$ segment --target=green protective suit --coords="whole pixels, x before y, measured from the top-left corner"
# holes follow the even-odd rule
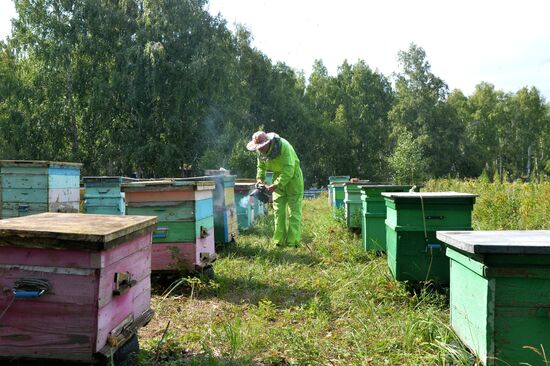
[[[276,189],[273,193],[273,203],[275,223],[274,242],[279,245],[299,245],[301,238],[301,228],[302,206],[304,191],[304,181],[299,159],[291,144],[286,140],[277,136],[270,144],[268,152],[264,155],[259,153],[258,157],[257,172],[257,179],[265,181],[266,170],[273,171],[273,184],[277,184]],[[287,223],[287,210],[288,212],[288,226]]]

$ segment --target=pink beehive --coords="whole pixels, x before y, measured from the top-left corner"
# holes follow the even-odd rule
[[[45,213],[0,221],[0,291],[0,352],[0,357],[19,358],[71,360],[91,363],[111,355],[153,317],[150,305],[151,242],[156,223],[156,217],[138,216],[95,215],[59,213]]]
[[[214,219],[212,195],[215,187],[213,182],[199,181],[161,180],[163,181],[142,181],[123,184],[121,188],[126,196],[127,206],[126,213],[132,215],[154,215],[158,217],[158,226],[153,235],[152,260],[152,271],[170,271],[176,269],[180,266],[191,271],[206,271],[213,273],[212,264],[216,258],[214,238]]]

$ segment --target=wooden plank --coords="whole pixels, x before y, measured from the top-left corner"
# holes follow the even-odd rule
[[[77,303],[83,305],[94,305],[96,302],[97,283],[95,270],[87,269],[68,269],[52,267],[24,266],[20,266],[9,264],[0,265],[0,288],[14,288],[16,280],[23,279],[47,279],[50,285],[50,290],[40,297],[39,303],[51,303],[66,304]],[[58,271],[62,273],[54,273],[48,271]]]
[[[93,268],[92,261],[92,252],[69,250],[64,250],[36,248],[6,247],[0,245],[0,264],[14,264],[32,266],[44,266],[70,268]]]
[[[166,243],[155,243],[152,247],[152,256],[151,269],[154,271],[163,271],[176,269],[176,264],[179,260],[188,270],[194,271],[197,265],[200,265],[201,261],[200,253],[207,253],[210,255],[215,255],[214,232],[213,228],[208,231],[208,235],[204,238],[196,238],[196,242]]]
[[[92,253],[92,260],[91,260],[93,268],[104,268],[118,262],[123,259],[131,255],[135,252],[145,249],[151,250],[152,233],[147,233],[132,239],[124,244],[114,248],[96,253]]]
[[[132,280],[140,282],[146,277],[150,275],[151,269],[151,248],[149,245],[135,252],[124,258],[104,268],[100,272],[98,306],[100,308],[117,298],[119,296],[113,296],[115,272],[122,273],[126,272],[132,274]]]
[[[2,165],[0,162],[1,168],[0,166],[0,171],[2,175],[26,175],[24,176],[33,175],[42,175],[47,176],[47,167],[43,166],[24,166],[12,165],[14,166],[6,165]]]
[[[196,248],[195,243],[160,243],[153,245],[153,249],[151,267],[152,271],[175,271],[181,263],[185,268],[192,271],[195,270],[196,260]]]
[[[167,180],[155,181],[141,181],[123,184],[121,188],[125,192],[153,192],[168,191],[209,190],[213,190],[214,186],[213,182],[208,182],[186,181],[179,179],[165,179]]]
[[[94,305],[83,305],[72,303],[46,303],[40,300],[22,299],[17,299],[2,318],[0,329],[0,355],[4,357],[20,357],[54,359],[86,361],[92,361],[93,347],[95,339],[95,325],[96,311]],[[0,296],[0,308],[4,309],[6,305],[6,297]]]
[[[204,200],[177,202],[149,202],[145,204],[133,204],[128,206],[127,213],[130,215],[141,215],[158,216],[159,222],[166,221],[192,220],[191,219],[199,220],[213,215],[212,199],[202,199]]]
[[[145,232],[153,232],[157,220],[156,217],[138,216],[94,215],[59,213],[44,213],[36,215],[0,221],[0,246],[36,247],[96,250],[101,250],[118,245],[129,239],[129,235],[138,236]]]
[[[52,182],[52,178],[55,179],[55,177],[64,175],[67,176],[78,177],[78,180],[80,180],[80,167],[70,166],[66,166],[54,164],[53,164],[49,166],[48,170],[48,174],[50,178],[50,187]]]
[[[119,193],[118,196],[106,197],[108,196],[102,197],[95,196],[93,197],[89,196],[85,196],[85,202],[84,202],[86,207],[107,207],[114,206],[118,207],[124,201],[124,197]]]
[[[126,191],[123,186],[123,190],[126,194],[126,200],[129,206],[133,203],[160,202],[174,202],[189,201],[212,198],[212,191],[194,191],[190,190],[186,191],[140,191],[142,192],[134,191]]]
[[[66,189],[70,188],[79,189],[80,187],[80,178],[78,174],[74,175],[63,174],[59,174],[55,175],[51,174],[48,177],[48,185],[49,189]]]
[[[70,167],[79,168],[83,165],[81,163],[65,162],[48,161],[34,160],[0,160],[0,166],[5,167],[47,167],[51,166],[62,167]]]
[[[193,220],[185,221],[159,221],[157,228],[153,235],[153,243],[158,243],[165,242],[163,243],[180,242],[191,242],[201,235],[201,228],[208,230],[214,226],[214,220],[213,216],[211,216],[197,221]]]
[[[2,187],[5,189],[17,188],[24,189],[48,189],[48,180],[46,174],[22,174],[18,175],[10,174],[2,174]]]
[[[98,351],[105,346],[109,333],[128,317],[131,313],[135,320],[146,311],[150,309],[150,297],[151,287],[150,276],[146,276],[143,280],[122,295],[116,297],[100,309],[98,313],[97,334],[97,340],[95,344],[94,352]]]
[[[524,254],[537,255],[550,254],[550,231],[546,230],[527,230],[523,231],[438,231],[437,234],[438,239],[457,249],[470,253],[487,254]]]
[[[9,189],[2,189],[2,199],[3,203],[48,203],[48,189],[35,189],[11,188]]]
[[[48,205],[45,203],[2,203],[2,218],[12,218],[48,212]]]
[[[383,192],[382,196],[391,198],[412,199],[425,199],[448,198],[474,198],[480,196],[476,194],[463,193],[457,192]]]
[[[48,192],[48,200],[50,204],[58,202],[80,202],[80,190],[78,186],[73,188],[50,188]]]
[[[120,187],[92,187],[86,186],[85,190],[84,199],[119,199],[121,196],[121,192]]]

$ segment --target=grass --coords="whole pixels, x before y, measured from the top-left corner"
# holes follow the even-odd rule
[[[499,183],[480,182],[479,180],[468,180],[464,181],[451,179],[430,180],[425,186],[424,191],[454,191],[479,194],[474,207],[472,222],[475,230],[550,230],[550,183],[548,182],[526,184],[521,182]]]
[[[385,258],[366,253],[361,249],[359,236],[348,231],[339,219],[332,216],[324,198],[305,201],[303,223],[303,245],[299,248],[277,248],[269,240],[272,233],[272,216],[264,217],[254,229],[239,237],[236,244],[219,249],[219,260],[215,263],[216,279],[208,282],[185,278],[169,295],[165,295],[166,288],[156,286],[151,303],[156,313],[154,320],[140,331],[141,365],[455,365],[472,365],[471,359],[448,326],[448,293],[427,288],[412,293],[404,284],[391,280]]]

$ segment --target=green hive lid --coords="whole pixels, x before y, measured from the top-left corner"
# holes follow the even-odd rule
[[[377,188],[382,189],[398,189],[400,190],[409,189],[413,187],[413,185],[398,185],[384,184],[382,183],[378,184],[374,183],[372,184],[364,184],[359,187],[361,189]],[[422,186],[416,186],[416,188],[422,188]]]
[[[345,182],[349,181],[350,177],[351,176],[329,176],[329,183],[344,182]]]
[[[533,230],[531,231],[437,231],[436,237],[450,246],[468,253],[477,254],[550,254],[550,231],[546,230]]]
[[[351,187],[357,186],[359,188],[360,186],[368,184],[370,182],[367,180],[358,180],[360,181],[352,182],[344,182],[344,186],[353,186]]]
[[[393,198],[415,199],[418,198],[426,199],[443,198],[474,198],[479,196],[474,194],[455,192],[383,192],[382,194],[384,197]]]

